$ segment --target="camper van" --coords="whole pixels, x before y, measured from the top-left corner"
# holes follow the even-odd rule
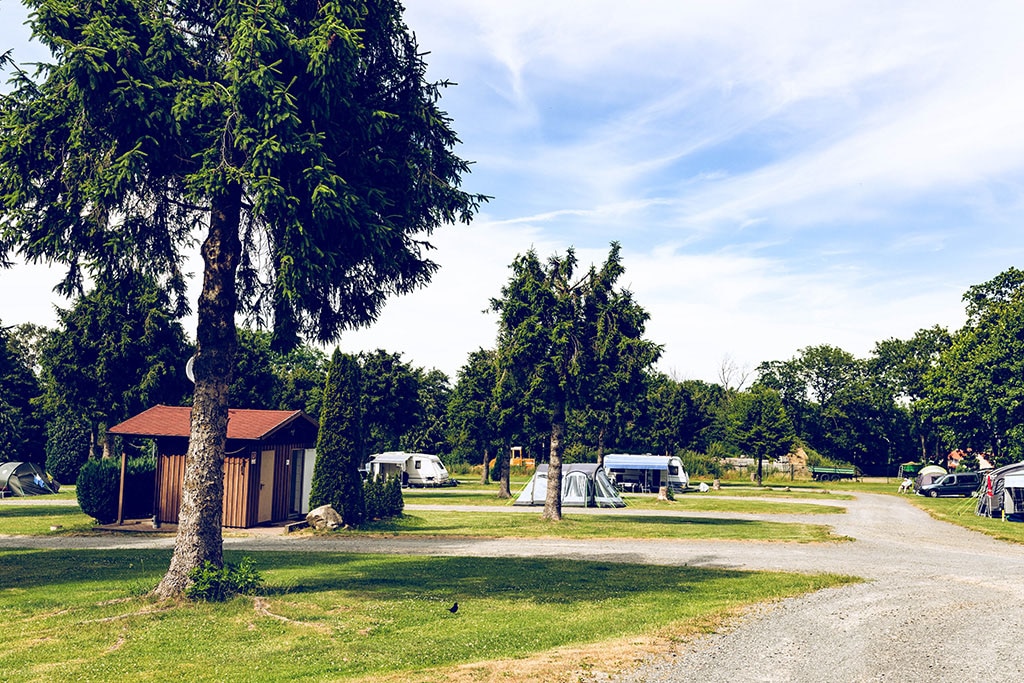
[[[604,468],[620,491],[639,492],[657,492],[661,486],[669,487],[674,492],[683,492],[689,487],[689,480],[681,459],[675,456],[659,456],[648,454],[621,454],[605,454],[603,462]]]
[[[400,476],[403,487],[419,487],[454,486],[457,482],[449,477],[449,473],[438,456],[430,454],[418,453],[410,453],[398,451],[376,454],[371,456],[367,465],[367,472],[370,477],[385,477]]]

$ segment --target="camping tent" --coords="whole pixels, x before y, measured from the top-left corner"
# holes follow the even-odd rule
[[[981,516],[996,517],[1004,515],[1008,518],[1017,519],[1024,515],[1024,462],[1020,462],[989,471],[984,475],[983,484],[980,490],[976,513]]]
[[[929,465],[920,469],[915,479],[915,489],[919,490],[924,486],[933,483],[946,474],[946,470],[940,466],[936,465]]]
[[[59,488],[59,484],[37,464],[29,462],[9,462],[0,464],[0,494],[7,495],[27,496],[56,493]]]
[[[625,507],[625,503],[612,485],[603,468],[595,464],[563,464],[562,469],[562,507]],[[544,505],[548,483],[548,465],[538,465],[533,476],[516,498],[513,505]]]

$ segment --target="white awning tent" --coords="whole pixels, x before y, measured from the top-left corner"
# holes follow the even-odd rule
[[[410,454],[405,452],[388,452],[386,453],[376,454],[371,457],[373,461],[385,464],[404,465],[410,457]]]
[[[1016,521],[1024,521],[1024,462],[1019,462],[996,469],[983,474],[983,483],[979,490],[976,511],[979,516],[1002,517]]]
[[[595,464],[574,463],[562,465],[562,507],[626,507],[624,502],[601,467]],[[514,505],[526,506],[537,505],[544,505],[548,487],[548,465],[544,464],[538,466],[533,476],[520,492],[515,500]]]
[[[603,462],[606,469],[638,469],[664,471],[668,471],[669,457],[665,456],[657,456],[649,454],[640,455],[622,454],[608,454],[604,456]]]

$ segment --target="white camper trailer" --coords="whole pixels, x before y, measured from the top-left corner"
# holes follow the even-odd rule
[[[400,476],[403,486],[416,487],[426,487],[455,485],[456,481],[450,478],[448,472],[438,456],[430,454],[418,453],[410,453],[398,451],[376,454],[371,456],[367,466],[368,475],[372,477],[385,476],[383,477]]]
[[[685,491],[689,485],[688,475],[680,458],[673,456],[660,456],[648,454],[639,455],[633,454],[609,454],[604,456],[603,464],[618,489],[634,492],[657,492],[660,487],[665,486],[670,487],[674,493]]]

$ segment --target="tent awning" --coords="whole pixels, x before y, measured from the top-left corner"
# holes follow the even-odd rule
[[[668,456],[607,454],[604,458],[603,462],[605,469],[628,470],[650,470],[667,471],[669,460]]]
[[[373,462],[387,464],[403,464],[407,461],[411,454],[407,453],[400,453],[395,452],[391,453],[376,454],[370,457],[370,462]]]

